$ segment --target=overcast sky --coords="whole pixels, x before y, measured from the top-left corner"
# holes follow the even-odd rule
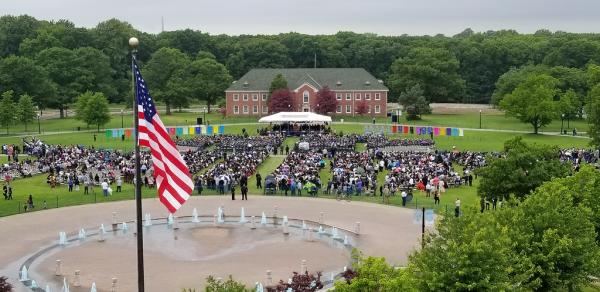
[[[77,26],[92,27],[101,21],[111,18],[126,20],[142,31],[157,33],[161,31],[161,17],[164,17],[165,30],[191,28],[214,34],[272,34],[292,31],[310,34],[330,34],[340,31],[370,32],[382,35],[434,35],[438,33],[453,35],[468,27],[476,31],[515,29],[523,33],[531,33],[541,28],[574,32],[600,32],[600,0],[405,0],[194,0],[28,0],[0,0],[0,14],[28,14],[40,19],[50,20],[67,19],[73,21]]]

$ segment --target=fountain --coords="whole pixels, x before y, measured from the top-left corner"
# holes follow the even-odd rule
[[[333,239],[338,239],[339,237],[338,232],[336,227],[332,227],[331,235]]]
[[[128,224],[125,222],[123,222],[122,225],[122,229],[123,233],[126,233],[128,230]]]
[[[307,230],[308,228],[304,220],[302,222],[302,230]]]
[[[334,280],[334,274],[335,273],[331,272],[330,276],[330,280],[333,284]]]
[[[323,234],[324,232],[323,227],[320,225],[318,229],[318,234]]]
[[[198,216],[198,212],[196,208],[194,208],[192,214],[192,222],[195,223],[199,223],[200,221]]]
[[[93,282],[91,286],[91,288],[90,292],[97,292],[97,290],[95,282]]]
[[[288,222],[284,222],[282,225],[283,233],[284,235],[288,235],[289,233],[289,224]]]
[[[85,229],[82,228],[82,230],[81,228],[78,234],[78,239],[80,240],[84,240],[86,238],[86,234]]]
[[[27,281],[29,280],[28,275],[28,271],[26,267],[27,266],[23,266],[20,273],[20,281]]]
[[[152,226],[152,222],[151,215],[148,213],[145,214],[145,219],[144,226],[147,227]]]
[[[32,280],[30,286],[31,289],[36,289],[40,287],[38,286],[36,281],[34,280]]]
[[[63,286],[61,290],[61,292],[70,292],[69,286],[67,282],[66,278],[63,278]]]
[[[167,226],[168,228],[172,227],[173,223],[174,223],[174,219],[172,213],[169,213],[168,217],[167,218]]]
[[[255,287],[255,292],[264,292],[264,288],[262,283],[258,282],[256,282]]]
[[[67,239],[66,232],[61,232],[63,231],[59,232],[59,245],[63,245],[61,246],[67,245]]]
[[[343,244],[346,246],[350,245],[348,238],[347,234],[346,236],[345,234]]]
[[[343,272],[346,272],[347,270],[347,266],[344,266],[343,268]]]
[[[218,208],[217,217],[217,223],[222,224],[225,222],[224,219],[224,212],[222,207],[220,207]]]
[[[104,236],[105,232],[103,223],[99,228],[98,237],[99,235],[98,242],[103,242],[105,241]]]
[[[245,211],[244,207],[241,207],[241,210],[239,223],[244,224],[248,221],[246,219],[245,216]]]
[[[288,217],[287,216],[283,216],[283,219],[282,224],[288,224]]]
[[[267,218],[264,212],[262,212],[261,223],[260,221],[261,225],[265,226],[267,223]]]
[[[50,286],[48,285],[46,285],[46,287],[44,291],[47,292],[51,292]]]

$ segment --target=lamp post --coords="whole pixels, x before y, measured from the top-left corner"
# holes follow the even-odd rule
[[[563,134],[564,122],[565,114],[561,114],[561,129],[560,133],[561,135]]]
[[[38,130],[38,134],[41,134],[41,130],[40,117],[40,113],[37,113]]]
[[[203,112],[203,122],[206,124],[207,123],[206,118],[207,107],[205,105]]]
[[[120,110],[121,116],[121,128],[124,128],[124,110],[122,109]]]
[[[482,129],[482,111],[480,108],[479,113],[479,129]]]

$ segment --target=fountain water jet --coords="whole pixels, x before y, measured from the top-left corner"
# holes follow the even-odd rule
[[[267,218],[265,213],[263,212],[262,211],[261,222],[260,221],[261,225],[265,226],[267,223]]]
[[[90,292],[97,292],[97,290],[95,282],[92,282],[92,283],[91,287]]]
[[[23,281],[27,281],[29,280],[28,275],[28,271],[26,267],[27,266],[23,266],[20,272],[20,279],[18,280]]]
[[[195,223],[199,223],[200,221],[198,216],[198,212],[196,208],[194,208],[192,214],[192,222]]]
[[[239,223],[243,224],[247,223],[247,221],[245,217],[245,211],[244,207],[241,207],[241,210]]]
[[[81,228],[78,234],[78,239],[80,240],[84,240],[86,238],[86,234],[85,229],[82,228],[82,230]]]
[[[63,245],[61,246],[67,245],[67,239],[66,232],[61,231],[60,233],[59,231],[59,245]]]

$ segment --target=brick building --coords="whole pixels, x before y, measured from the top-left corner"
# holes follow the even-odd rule
[[[379,80],[362,68],[301,68],[297,69],[252,69],[229,87],[226,91],[226,102],[227,116],[250,115],[258,116],[269,115],[267,100],[271,83],[277,74],[282,74],[287,81],[298,111],[313,111],[317,105],[317,94],[320,89],[327,85],[336,96],[338,103],[335,115],[355,115],[357,106],[361,102],[365,101],[368,106],[368,115],[377,116],[385,116],[387,111],[386,107],[388,94],[388,88]]]

